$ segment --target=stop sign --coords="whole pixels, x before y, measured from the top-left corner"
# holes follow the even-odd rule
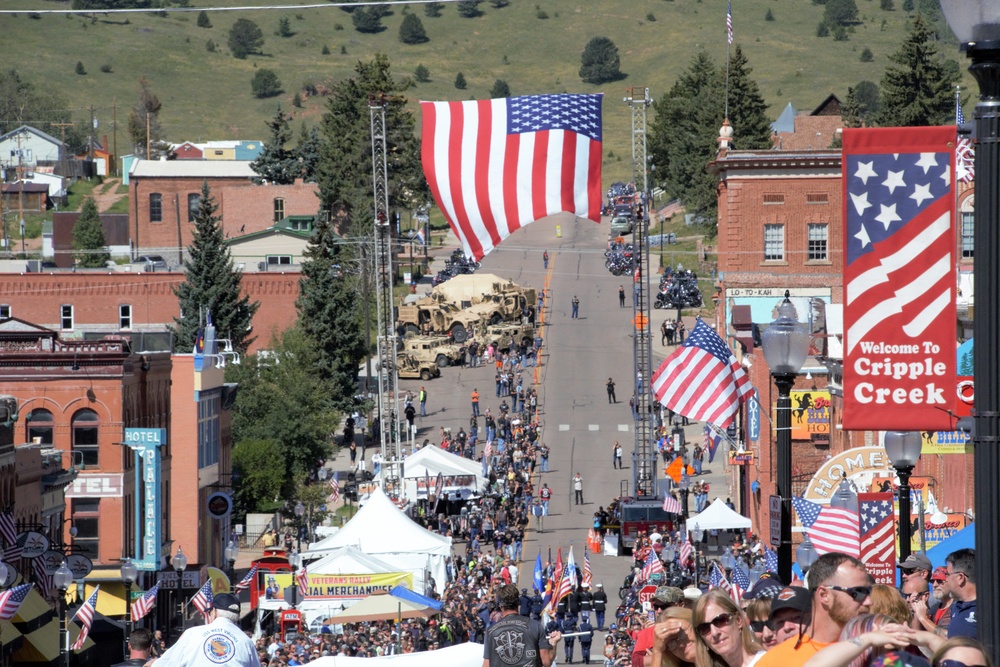
[[[657,589],[657,587],[653,585],[646,585],[639,591],[638,595],[638,599],[640,603],[644,605],[651,600],[655,593]]]

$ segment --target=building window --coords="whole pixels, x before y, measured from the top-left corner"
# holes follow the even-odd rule
[[[99,458],[98,451],[99,447],[98,428],[99,419],[97,413],[89,409],[84,409],[77,412],[72,418],[72,446],[74,454],[74,464],[79,462],[83,468],[90,468],[99,467]]]
[[[974,196],[969,196],[961,202],[960,206],[961,222],[961,257],[964,259],[970,259],[974,258]]]
[[[149,196],[149,216],[151,222],[162,222],[162,194],[158,193],[151,193]]]
[[[284,198],[278,197],[273,200],[274,216],[274,222],[276,223],[284,219],[285,215],[285,202]]]
[[[74,307],[71,305],[63,305],[60,307],[61,313],[61,320],[60,325],[62,330],[72,330],[74,327],[74,312],[73,314]]]
[[[119,305],[119,328],[123,330],[131,329],[132,325],[132,312],[131,305]]]
[[[763,204],[784,204],[784,194],[778,193],[765,193],[763,196]]]
[[[12,317],[12,310],[10,305],[6,304],[0,304],[0,319],[7,319]]]
[[[278,265],[292,265],[292,257],[289,255],[267,255],[266,258],[267,263],[269,266]]]
[[[784,226],[779,224],[764,224],[764,257],[765,261],[780,261],[784,260]]]
[[[188,213],[188,222],[194,222],[197,217],[200,208],[201,200],[201,195],[198,193],[189,193],[187,197]]]
[[[828,258],[828,224],[808,224],[808,261],[826,261]]]
[[[221,396],[209,396],[201,399],[198,404],[198,465],[199,469],[219,463],[220,426]]]
[[[828,193],[807,193],[806,198],[807,204],[828,204]]]
[[[26,441],[29,443],[37,443],[49,445],[53,444],[54,422],[53,415],[48,409],[38,408],[31,411],[28,415],[26,421]]]
[[[72,498],[71,503],[72,521],[77,530],[76,537],[71,537],[74,554],[81,554],[94,561],[98,560],[99,552],[98,546],[99,532],[100,498]]]

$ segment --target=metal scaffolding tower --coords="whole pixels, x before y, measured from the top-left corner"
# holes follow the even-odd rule
[[[648,230],[650,201],[648,182],[647,137],[647,109],[652,102],[647,88],[632,88],[624,101],[631,107],[632,127],[633,180],[637,189],[641,189],[642,213],[633,230],[633,254],[636,259],[634,278],[633,348],[635,375],[633,382],[635,397],[634,428],[634,447],[632,457],[632,482],[635,496],[650,498],[656,496],[657,457],[654,445],[654,435],[656,415],[655,400],[651,393],[652,355],[651,349],[650,300],[648,281],[650,274]]]
[[[377,328],[378,380],[379,384],[377,417],[380,421],[380,443],[383,462],[383,488],[390,497],[398,497],[401,491],[399,465],[401,459],[399,421],[397,354],[393,296],[392,237],[389,219],[386,131],[385,108],[388,102],[383,95],[369,97],[369,105],[372,146],[375,243],[375,283],[377,299]]]

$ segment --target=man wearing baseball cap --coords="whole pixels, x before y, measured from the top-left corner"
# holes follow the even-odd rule
[[[208,612],[206,625],[193,627],[184,632],[175,644],[159,658],[148,664],[156,663],[158,667],[193,667],[209,664],[230,667],[260,667],[260,663],[254,642],[237,626],[240,617],[241,605],[238,597],[229,593],[222,593],[214,597],[212,609]]]
[[[922,553],[913,553],[896,566],[901,570],[901,592],[904,598],[911,594],[930,590],[930,577],[933,567],[928,557]]]

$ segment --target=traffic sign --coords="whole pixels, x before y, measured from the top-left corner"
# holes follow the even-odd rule
[[[638,594],[638,598],[639,602],[645,606],[645,603],[650,602],[654,595],[657,589],[657,587],[653,585],[646,585],[640,590]]]
[[[770,543],[773,548],[780,548],[781,540],[781,519],[782,501],[781,496],[773,495],[769,495],[769,502]]]

